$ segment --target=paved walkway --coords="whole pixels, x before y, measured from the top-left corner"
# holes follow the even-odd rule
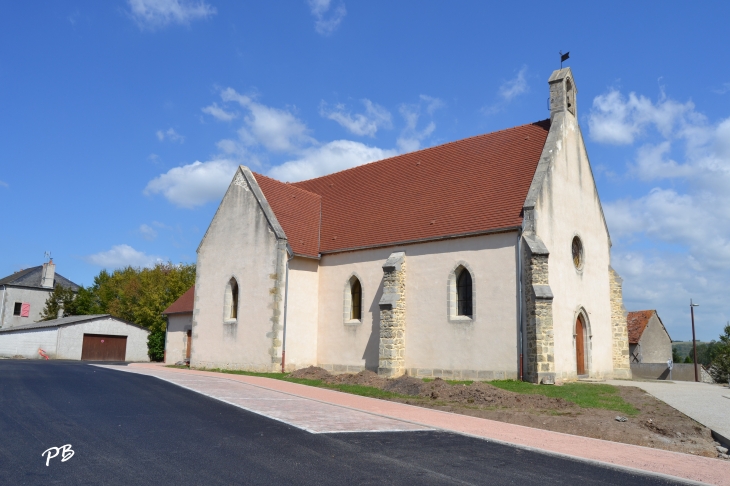
[[[211,396],[220,395],[224,401],[257,413],[252,404],[273,418],[307,430],[320,431],[362,430],[371,427],[394,428],[398,430],[413,430],[434,429],[448,431],[556,455],[565,456],[605,465],[710,484],[730,485],[730,463],[719,460],[565,434],[407,405],[399,403],[369,398],[267,378],[189,370],[167,368],[153,364],[131,364],[127,366],[103,366],[107,368],[153,376]],[[296,404],[310,411],[322,408],[327,413],[318,413],[317,418],[310,421],[306,412],[278,415],[277,407],[289,407]],[[266,410],[262,403],[263,391],[275,394],[267,396],[274,399]],[[369,424],[363,428],[359,421]],[[420,429],[406,429],[409,425]],[[246,399],[256,395],[257,400]],[[373,417],[386,420],[381,422]],[[283,395],[291,398],[283,400]],[[348,422],[352,428],[347,430]],[[356,413],[344,419],[350,413]]]
[[[619,386],[634,386],[639,387],[717,433],[723,436],[726,440],[730,440],[730,390],[727,386],[702,383],[678,381],[667,382],[653,381],[640,381],[610,380],[606,383]]]

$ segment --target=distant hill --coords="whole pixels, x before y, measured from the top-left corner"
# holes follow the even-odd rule
[[[672,343],[672,348],[677,351],[677,352],[682,359],[686,358],[689,354],[692,347],[692,341],[677,341]],[[705,344],[710,344],[707,342],[703,342],[698,340],[696,345]],[[698,356],[702,357],[702,354],[698,352]]]

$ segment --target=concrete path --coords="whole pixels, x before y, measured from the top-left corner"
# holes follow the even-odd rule
[[[640,381],[610,380],[606,383],[619,386],[634,386],[642,389],[717,433],[724,437],[726,441],[730,441],[730,390],[727,386],[702,383],[678,381],[667,382],[657,381]]]
[[[730,485],[730,463],[719,460],[565,434],[407,405],[399,403],[369,398],[267,378],[168,368],[153,364],[131,364],[127,366],[104,366],[111,369],[154,376],[173,383],[188,377],[185,387],[195,391],[200,387],[207,387],[207,380],[214,380],[219,393],[228,397],[224,400],[255,412],[240,393],[251,393],[251,388],[239,386],[243,384],[311,401],[308,410],[326,407],[327,413],[318,415],[318,430],[344,430],[346,420],[338,418],[345,411],[333,412],[336,408],[363,413],[359,418],[375,416],[390,420],[386,422],[367,422],[368,426],[393,427],[404,431],[406,424],[428,429],[443,430],[560,456],[564,456],[615,467],[709,484]],[[291,424],[316,430],[313,425],[289,418]],[[278,406],[289,406],[291,402],[274,400]],[[266,413],[275,418],[276,412],[269,409]],[[353,430],[364,429],[355,424]],[[234,394],[238,400],[239,405],[233,401]]]

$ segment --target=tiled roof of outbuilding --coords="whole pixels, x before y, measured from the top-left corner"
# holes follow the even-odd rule
[[[256,174],[256,180],[283,229],[295,253],[312,256],[324,253],[489,232],[515,228],[522,224],[522,208],[535,173],[550,127],[550,120],[538,122],[473,137],[359,166],[315,179],[289,184]]]
[[[193,286],[188,290],[174,302],[166,309],[164,310],[162,314],[192,313],[194,309],[194,295],[195,287]]]
[[[643,310],[639,311],[629,312],[627,316],[627,323],[629,342],[631,344],[637,344],[639,341],[649,321],[656,311],[654,310]]]
[[[43,266],[37,266],[22,270],[1,279],[0,280],[0,285],[14,285],[26,287],[41,288],[41,282]],[[79,286],[73,282],[67,279],[58,273],[55,273],[54,278],[54,285],[60,285],[65,288],[70,288],[75,291],[79,289]]]

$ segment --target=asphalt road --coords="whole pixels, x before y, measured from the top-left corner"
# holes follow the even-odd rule
[[[638,475],[443,432],[312,434],[215,400],[155,378],[99,368],[76,362],[0,360],[0,485],[153,484],[157,485],[214,484],[317,484],[362,485],[499,484],[538,485],[561,484],[671,484],[662,479]],[[45,449],[71,444],[74,455],[62,463],[62,452],[46,465]]]

